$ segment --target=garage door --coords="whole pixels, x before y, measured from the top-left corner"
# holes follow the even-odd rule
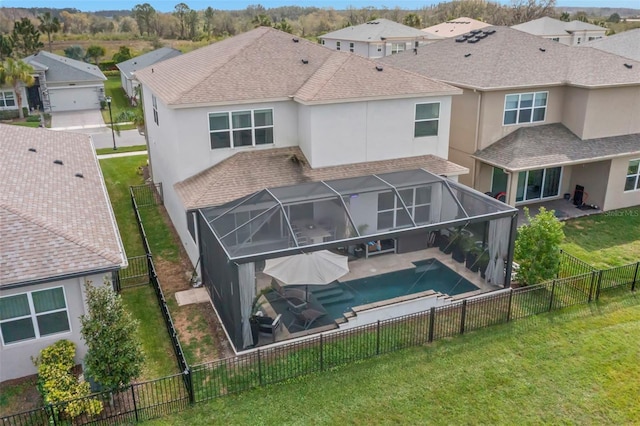
[[[78,87],[56,88],[49,88],[49,93],[51,109],[54,112],[79,110],[94,109],[99,109],[100,105],[98,95],[98,86],[93,86],[91,87]]]

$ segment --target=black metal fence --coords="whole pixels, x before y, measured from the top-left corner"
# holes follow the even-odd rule
[[[163,204],[163,192],[161,183],[149,183],[145,185],[133,186],[130,187],[130,191],[132,195],[132,199],[135,199],[138,207],[152,206],[159,205]]]
[[[557,278],[563,278],[567,277],[580,275],[592,272],[596,270],[596,269],[587,263],[567,253],[563,250],[560,250],[560,256],[559,269]]]
[[[128,266],[114,273],[114,289],[118,292],[124,289],[144,285],[148,285],[150,281],[150,275],[148,266],[147,255],[128,258]]]

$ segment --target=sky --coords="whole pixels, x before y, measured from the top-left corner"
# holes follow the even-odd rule
[[[193,9],[200,10],[212,5],[213,9],[230,10],[241,10],[250,5],[260,4],[267,8],[294,5],[300,6],[331,7],[335,9],[346,9],[349,5],[358,8],[372,6],[379,8],[386,7],[391,9],[397,6],[403,9],[419,9],[424,6],[439,3],[444,0],[355,0],[233,0],[0,0],[0,7],[40,7],[63,8],[74,8],[85,11],[132,9],[136,4],[148,2],[156,9],[164,12],[172,11],[176,3],[184,2]],[[556,0],[557,6],[576,7],[619,7],[640,9],[640,0]],[[500,0],[501,3],[509,4],[510,0]]]

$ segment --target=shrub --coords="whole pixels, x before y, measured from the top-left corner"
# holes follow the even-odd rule
[[[103,71],[103,74],[107,77],[120,76],[120,71],[117,69],[113,70],[107,70]]]
[[[75,418],[81,414],[85,413],[91,416],[99,414],[103,408],[102,402],[92,398],[84,398],[91,394],[89,382],[79,382],[71,372],[74,366],[75,344],[63,339],[42,350],[39,357],[32,360],[38,369],[38,379],[37,386],[46,404],[56,404],[67,401],[72,401],[60,408],[61,413],[71,418]]]
[[[19,117],[19,113],[18,110],[7,110],[3,111],[0,111],[0,120],[9,120],[14,119]]]
[[[31,115],[26,118],[26,122],[39,122],[40,120],[40,116],[36,114],[32,115]]]

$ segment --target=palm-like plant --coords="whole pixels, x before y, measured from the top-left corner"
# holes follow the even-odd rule
[[[51,12],[46,12],[38,16],[38,18],[40,21],[39,30],[47,34],[49,47],[49,51],[52,52],[52,33],[56,33],[61,29],[61,25],[57,17],[52,17]]]
[[[28,87],[34,84],[35,80],[32,74],[36,71],[31,66],[21,60],[15,60],[9,57],[3,65],[3,74],[5,82],[12,86],[15,93],[20,118],[24,118],[24,113],[22,107],[22,92],[19,87],[21,83]]]

